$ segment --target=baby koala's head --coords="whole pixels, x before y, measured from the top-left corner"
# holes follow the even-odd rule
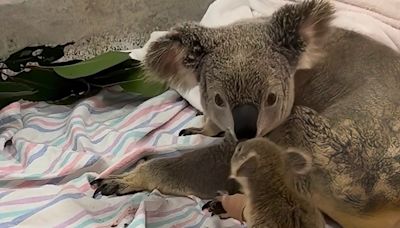
[[[290,175],[305,175],[312,169],[312,160],[311,156],[299,150],[292,148],[284,149],[266,138],[254,138],[249,140],[239,143],[236,148],[231,160],[231,177],[236,179],[239,183],[243,184],[243,181],[250,179],[258,180],[259,178],[263,179],[280,177]]]
[[[303,176],[309,173],[312,167],[312,159],[308,154],[295,149],[285,149],[265,138],[255,138],[239,143],[231,160],[231,175],[241,184],[242,190],[248,199],[244,213],[249,227],[289,227],[322,228],[326,226],[322,215],[310,198],[305,198],[297,191],[297,180],[303,179],[298,177]]]

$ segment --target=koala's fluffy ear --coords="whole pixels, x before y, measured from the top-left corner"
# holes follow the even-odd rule
[[[299,150],[297,150],[293,148],[289,148],[286,152],[283,153],[284,161],[286,165],[286,167],[292,171],[294,173],[300,175],[304,175],[308,173],[311,170],[312,166],[312,158],[310,155],[303,152]]]
[[[289,4],[282,7],[273,14],[268,28],[269,36],[272,40],[273,43],[277,45],[278,51],[286,57],[291,65],[296,69],[310,68],[321,55],[320,49],[329,35],[331,30],[330,22],[332,21],[334,13],[334,7],[326,0],[307,0],[297,4]]]
[[[255,171],[256,173],[258,162],[258,156],[256,152],[250,151],[250,152],[246,154],[246,156],[242,159],[238,165],[236,173],[237,178],[238,177],[248,177],[254,175]]]
[[[144,59],[144,66],[147,72],[148,79],[166,83],[176,88],[178,87],[184,90],[194,87],[199,82],[198,73],[196,69],[205,53],[214,45],[211,35],[210,28],[206,28],[194,23],[186,23],[174,28],[166,35],[151,43]]]

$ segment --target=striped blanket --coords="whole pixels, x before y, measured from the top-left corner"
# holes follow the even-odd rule
[[[88,184],[90,180],[99,176],[123,171],[133,167],[141,158],[148,157],[175,156],[186,150],[214,143],[215,139],[198,135],[178,137],[178,133],[183,127],[200,125],[202,116],[197,116],[194,107],[198,108],[199,91],[182,94],[192,106],[174,91],[168,91],[161,95],[146,101],[135,96],[110,89],[102,92],[73,106],[58,106],[42,103],[18,102],[11,104],[0,111],[0,228],[7,227],[242,227],[239,223],[232,219],[222,220],[200,209],[204,202],[195,196],[183,197],[175,197],[163,195],[157,191],[117,197],[92,198],[93,191]],[[335,25],[360,32],[373,38],[397,50],[400,44],[399,35],[398,18],[392,18],[398,5],[398,1],[392,0],[380,5],[371,0],[333,1],[339,10]],[[280,6],[293,0],[216,0],[207,11],[202,20],[202,24],[209,26],[218,26],[230,23],[240,19],[251,18],[262,15],[269,15]],[[138,60],[145,52],[144,48],[136,53]]]
[[[94,190],[89,186],[89,181],[98,176],[125,170],[132,167],[140,158],[147,157],[174,156],[190,148],[204,146],[216,141],[211,138],[197,135],[193,136],[178,136],[178,132],[186,126],[195,126],[201,123],[202,116],[196,116],[196,111],[174,91],[168,91],[157,97],[144,101],[137,96],[109,89],[93,97],[84,100],[73,106],[56,106],[45,103],[15,102],[0,111],[0,227],[184,227],[241,227],[234,219],[222,220],[200,209],[204,202],[194,196],[184,197],[176,197],[163,195],[157,191],[139,193],[132,195],[113,197],[92,198]]]

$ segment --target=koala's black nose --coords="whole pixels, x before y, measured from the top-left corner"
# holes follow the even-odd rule
[[[234,130],[237,139],[248,139],[253,138],[255,137],[257,132],[257,128],[258,110],[256,106],[251,104],[243,104],[241,105],[237,105],[237,106],[233,108],[232,112],[234,123]]]

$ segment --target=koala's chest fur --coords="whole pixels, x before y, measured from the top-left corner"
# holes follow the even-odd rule
[[[354,48],[351,55],[337,51],[329,52],[324,62],[313,71],[315,76],[304,90],[288,121],[269,135],[274,139],[283,144],[299,147],[311,152],[314,160],[315,172],[311,175],[315,193],[319,197],[340,210],[355,214],[366,214],[375,213],[385,208],[400,208],[400,110],[398,89],[400,85],[400,57],[395,54],[386,54],[387,50],[383,51],[381,46],[360,36],[343,32],[339,36],[345,39],[354,38],[352,42],[339,42],[343,48],[348,48],[358,42],[359,48]],[[373,51],[360,51],[364,46],[369,48]],[[348,61],[355,57],[359,60]],[[373,58],[371,53],[378,55]]]

